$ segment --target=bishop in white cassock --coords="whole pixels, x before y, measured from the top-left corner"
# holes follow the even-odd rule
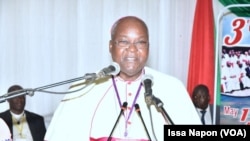
[[[163,103],[164,107],[174,124],[184,124],[186,125],[201,124],[200,119],[190,98],[182,82],[171,76],[159,72],[145,66],[143,73],[134,81],[125,81],[118,76],[111,77],[97,80],[89,86],[75,93],[66,95],[59,105],[49,126],[45,137],[45,141],[106,141],[110,135],[111,132],[120,113],[123,102],[127,102],[128,104],[127,108],[119,120],[112,135],[112,141],[118,140],[135,141],[145,141],[151,139],[153,141],[163,141],[164,133],[164,125],[167,124],[161,113],[157,111],[154,105],[150,106],[152,117],[151,116],[144,97],[145,90],[141,80],[144,74],[149,74],[153,76],[153,84],[152,88],[154,96],[160,99]],[[136,111],[134,105],[139,104],[141,113],[147,129],[150,135],[148,136],[141,120]],[[86,82],[81,81],[74,84],[70,90],[71,91],[77,90],[83,87]]]

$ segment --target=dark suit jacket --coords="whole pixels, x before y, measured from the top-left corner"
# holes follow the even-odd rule
[[[214,107],[214,105],[213,104],[209,104],[210,108],[210,112],[213,120],[212,121],[214,120],[213,117],[214,112],[213,114],[213,112],[214,108],[216,108],[216,112],[215,115],[216,113],[215,117],[215,124],[218,125],[220,124],[220,106],[219,105],[215,105],[217,107]]]
[[[25,110],[26,119],[32,135],[34,141],[43,141],[45,136],[46,130],[44,119],[43,117],[39,115]],[[13,126],[12,119],[11,115],[10,110],[8,110],[1,113],[0,112],[0,117],[6,122],[10,130],[12,135],[13,135]]]

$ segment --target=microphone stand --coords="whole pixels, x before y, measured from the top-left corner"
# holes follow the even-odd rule
[[[9,99],[20,96],[28,94],[28,95],[33,96],[35,91],[43,90],[46,89],[62,85],[75,82],[81,80],[86,79],[86,81],[92,81],[96,79],[97,77],[98,76],[94,73],[88,73],[84,75],[85,76],[75,78],[60,82],[47,85],[33,89],[25,89],[21,90],[8,93],[2,96],[0,96],[0,103],[4,102]]]
[[[48,85],[40,87],[34,89],[35,91],[38,90],[42,90],[58,86],[66,84],[75,82],[81,80],[85,79],[88,80],[95,80],[97,77],[95,73],[88,73],[84,75],[85,76],[75,78],[73,79],[68,80],[56,83],[55,83]]]
[[[0,96],[0,103],[2,103],[9,99],[20,96],[27,95],[33,96],[34,94],[34,90],[30,89],[24,89],[22,90],[14,91],[6,94],[2,96]]]
[[[157,111],[162,113],[164,120],[165,118],[166,123],[168,123],[170,125],[174,125],[174,123],[169,116],[163,106],[163,102],[158,98],[154,96],[152,96],[153,101],[155,106],[156,106]]]
[[[128,103],[126,102],[124,102],[121,108],[120,114],[119,114],[115,123],[109,136],[107,140],[107,141],[111,141],[113,133],[121,117],[124,112],[124,110],[126,110]]]
[[[150,105],[154,104],[155,105],[158,112],[162,113],[164,120],[165,118],[166,123],[168,123],[170,125],[174,125],[173,121],[171,119],[167,113],[163,106],[163,102],[158,98],[153,95],[152,93],[152,89],[148,89],[145,93],[144,96],[145,94],[145,101],[149,109]]]
[[[135,104],[135,109],[139,116],[139,118],[140,118],[144,128],[148,137],[149,141],[151,141],[151,138],[149,133],[146,127],[146,125],[143,119],[140,109],[139,104]]]

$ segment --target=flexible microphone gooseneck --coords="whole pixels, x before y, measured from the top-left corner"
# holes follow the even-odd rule
[[[144,128],[148,137],[149,141],[151,141],[151,138],[148,131],[142,116],[141,113],[140,109],[139,104],[135,104],[135,109],[139,116],[142,122]]]
[[[114,132],[114,130],[116,127],[119,120],[121,116],[124,112],[125,109],[126,111],[128,103],[126,102],[124,102],[121,108],[120,114],[119,114],[117,119],[110,134],[107,141],[111,141],[113,132]]]

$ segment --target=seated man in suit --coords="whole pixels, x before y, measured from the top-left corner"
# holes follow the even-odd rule
[[[213,123],[213,111],[215,107],[216,109],[216,119],[215,124],[219,124],[219,106],[214,107],[214,104],[209,104],[210,100],[210,96],[208,87],[206,85],[200,84],[194,88],[194,89],[192,93],[192,100],[200,117],[203,125],[212,125]]]
[[[23,95],[9,99],[8,100],[9,106],[9,110],[3,111],[5,112],[0,113],[0,118],[2,118],[7,124],[11,132],[13,141],[14,140],[37,141],[43,141],[44,135],[45,137],[46,129],[44,119],[43,117],[37,114],[25,110],[26,99],[24,95]],[[13,85],[8,89],[8,93],[12,95],[14,91],[19,91],[23,89],[21,86],[17,85]]]

